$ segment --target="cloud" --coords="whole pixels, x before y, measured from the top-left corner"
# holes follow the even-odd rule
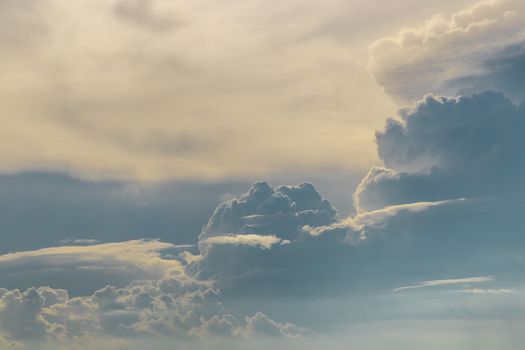
[[[272,187],[266,182],[256,182],[250,190],[239,198],[224,202],[217,207],[199,237],[201,241],[205,241],[210,237],[234,234],[245,234],[274,235],[282,239],[292,239],[298,236],[302,225],[319,226],[334,223],[338,218],[337,212],[330,202],[323,198],[315,188],[310,183],[302,183],[297,186],[284,186]]]
[[[103,181],[99,182],[80,180],[64,174],[38,172],[18,174],[0,174],[0,192],[4,194],[0,200],[0,220],[3,224],[1,239],[0,254],[19,251],[35,250],[39,248],[52,246],[63,240],[97,240],[99,243],[143,239],[157,239],[178,244],[196,244],[199,233],[218,203],[222,202],[221,196],[225,193],[239,194],[243,192],[251,183],[242,181],[211,183],[180,181],[170,181],[158,183],[145,183],[114,181]],[[66,243],[62,245],[78,245],[79,241]]]
[[[264,249],[270,249],[272,245],[277,244],[286,244],[290,242],[285,240],[280,239],[273,235],[264,235],[248,234],[246,235],[220,236],[212,237],[200,242],[202,246],[217,244],[244,245],[255,247],[260,247]]]
[[[284,337],[287,338],[295,338],[300,337],[309,332],[310,331],[303,327],[298,327],[295,325],[290,323],[282,324],[270,319],[264,314],[258,311],[255,315],[246,317],[245,319],[246,323],[244,327],[236,331],[243,336],[248,336],[261,335],[274,338]]]
[[[93,239],[83,239],[81,238],[77,239],[69,238],[65,238],[67,239],[60,240],[58,243],[66,245],[80,246],[85,245],[91,245],[99,243],[101,243],[100,241]]]
[[[158,3],[152,0],[122,0],[116,2],[114,6],[114,13],[124,19],[143,26],[155,31],[166,31],[178,26],[179,23],[173,13],[166,13],[161,10],[158,10],[153,7]]]
[[[253,337],[278,335],[284,337],[299,337],[307,334],[307,330],[289,323],[280,323],[272,320],[260,312],[239,321],[222,307],[217,294],[206,281],[195,281],[180,271],[171,269],[158,279],[136,280],[126,286],[119,288],[109,285],[89,295],[70,298],[66,290],[59,290],[48,287],[30,288],[25,291],[0,289],[0,329],[9,341],[36,341],[60,344],[75,339],[83,338],[87,340],[108,337],[125,338],[143,336],[181,337],[224,336]]]
[[[7,146],[0,150],[0,172],[11,172],[43,170],[65,172],[81,178],[153,181],[172,179],[210,180],[241,179],[280,175],[301,169],[323,173],[326,167],[348,172],[365,170],[375,160],[370,113],[378,118],[391,109],[391,104],[370,79],[349,41],[337,38],[337,32],[325,25],[349,6],[341,0],[326,8],[320,0],[310,3],[296,0],[270,7],[260,0],[248,3],[238,0],[226,3],[207,0],[201,3],[158,0],[98,0],[70,5],[58,0],[3,1],[1,21],[7,25],[0,31],[0,46],[6,54],[0,59],[2,80],[0,87],[1,137]],[[371,98],[377,100],[373,107],[360,102]],[[352,163],[340,163],[342,156],[352,156]],[[356,116],[354,123],[347,123],[349,113]],[[318,142],[338,152],[326,152]],[[353,79],[340,79],[342,70]]]
[[[88,245],[89,246],[65,246],[39,249],[34,251],[29,251],[6,254],[0,256],[1,285],[5,287],[18,288],[29,288],[28,284],[35,285],[49,285],[66,289],[71,293],[84,295],[108,284],[123,286],[134,280],[154,278],[159,278],[169,270],[183,270],[181,264],[176,260],[168,260],[161,257],[161,252],[175,248],[173,244],[154,241],[146,241],[136,240],[124,242]]]
[[[482,295],[487,294],[511,294],[516,293],[515,289],[506,288],[494,289],[473,288],[465,288],[457,291],[455,291],[459,293],[474,294],[478,294]]]
[[[318,288],[327,290],[331,284],[323,285],[319,281],[329,281],[345,273],[340,267],[352,251],[350,245],[343,243],[349,234],[345,232],[322,235],[313,235],[306,231],[305,227],[313,229],[337,223],[339,219],[336,211],[329,202],[321,196],[311,184],[303,183],[297,186],[271,186],[265,182],[258,182],[246,193],[235,199],[219,204],[199,237],[199,257],[188,264],[188,269],[198,278],[215,281],[216,287],[226,294],[241,295],[259,294],[276,295],[273,286],[279,285],[281,294],[299,293],[304,294],[319,294]]]
[[[52,287],[22,291],[13,288],[2,290],[0,318],[9,319],[13,313],[20,314],[16,329],[2,327],[8,341],[45,338],[61,341],[77,337],[132,337],[165,336],[209,338],[254,336],[292,338],[309,333],[297,315],[290,322],[269,319],[268,308],[279,309],[282,301],[304,303],[373,291],[398,290],[489,282],[492,275],[504,279],[518,278],[522,265],[513,257],[522,255],[523,237],[521,230],[523,187],[519,179],[523,171],[519,156],[522,109],[499,94],[488,93],[467,98],[443,98],[430,96],[404,113],[402,122],[389,122],[384,132],[378,134],[378,146],[384,165],[371,170],[356,192],[358,214],[341,220],[333,206],[309,183],[293,186],[274,186],[259,181],[246,193],[219,205],[200,234],[197,254],[173,243],[140,240],[83,246],[57,247],[0,255],[3,280],[16,284],[16,275],[36,286],[51,280],[55,269],[70,285],[46,284]],[[473,181],[474,169],[487,170]],[[500,294],[486,290],[484,297],[496,297]],[[88,292],[74,294],[79,286]],[[464,292],[470,295],[481,296],[482,292]],[[288,315],[289,309],[283,308],[280,315]],[[457,279],[452,276],[482,276]],[[26,278],[30,270],[37,278]],[[93,290],[81,286],[84,280]],[[96,276],[87,273],[96,269]],[[508,289],[497,286],[491,290]],[[323,316],[333,320],[333,314]]]
[[[362,181],[355,193],[355,206],[364,210],[372,210],[392,205],[424,201],[435,201],[458,198],[487,196],[513,192],[524,187],[523,176],[525,171],[521,149],[525,146],[521,134],[525,129],[525,105],[516,105],[499,93],[487,92],[469,97],[448,98],[429,95],[410,108],[400,111],[401,121],[389,119],[384,130],[376,135],[379,155],[385,167],[374,167]]]
[[[495,278],[492,276],[482,276],[478,277],[472,277],[456,279],[434,280],[428,281],[424,281],[420,283],[412,285],[399,287],[392,291],[397,292],[409,289],[414,289],[428,287],[447,286],[461,284],[468,284],[477,283],[492,282]]]
[[[431,207],[445,205],[456,201],[457,200],[443,200],[445,201],[429,202],[419,202],[389,206],[379,209],[358,213],[352,220],[356,225],[362,227],[371,226],[385,222],[390,217],[396,216],[399,212],[404,211],[413,213],[417,213],[426,210]],[[465,199],[458,199],[458,202]]]
[[[518,102],[525,98],[525,86],[522,81],[525,73],[523,68],[525,35],[521,21],[525,9],[520,1],[489,0],[479,2],[450,16],[436,15],[426,21],[423,25],[403,29],[396,36],[382,38],[371,44],[369,69],[376,80],[384,89],[386,93],[403,103],[416,101],[423,95],[427,93],[450,95],[464,94],[468,95],[487,90],[501,91]]]
[[[401,299],[405,293],[390,293],[414,288],[423,294],[436,287],[494,282],[491,276],[509,280],[521,278],[522,265],[512,257],[523,255],[523,157],[524,109],[501,94],[492,92],[466,97],[450,98],[431,95],[400,113],[401,121],[390,120],[376,138],[381,165],[372,168],[357,189],[354,197],[357,214],[341,221],[333,205],[308,182],[293,186],[272,186],[266,182],[256,182],[247,193],[218,205],[200,234],[197,252],[186,244],[145,240],[53,247],[0,255],[0,293],[0,342],[39,341],[50,344],[96,339],[215,338],[271,338],[294,339],[311,333],[300,321],[321,323],[341,317],[375,317],[374,312],[398,318],[451,316],[446,304],[423,298],[416,300],[425,306],[414,313],[414,298],[383,311],[382,295],[366,300],[358,297],[386,291]],[[74,40],[64,49],[62,37],[49,28],[57,54],[64,73],[57,83],[65,93],[57,104],[42,112],[62,111],[61,119],[50,124],[44,112],[42,125],[54,128],[54,136],[76,153],[72,159],[54,150],[47,140],[38,140],[37,164],[62,167],[81,174],[158,179],[180,170],[183,176],[219,177],[229,174],[263,173],[272,167],[303,165],[326,166],[325,157],[341,160],[336,153],[325,152],[348,140],[317,126],[330,122],[283,123],[280,111],[306,112],[304,121],[323,110],[307,87],[320,80],[300,81],[300,92],[298,107],[286,104],[266,118],[264,105],[274,106],[291,85],[281,84],[282,73],[293,81],[311,66],[309,52],[333,52],[334,46],[303,38],[299,47],[289,45],[303,29],[269,47],[266,35],[254,35],[263,24],[291,23],[289,15],[268,22],[257,17],[251,27],[230,21],[232,14],[212,6],[212,16],[188,5],[153,2],[118,1],[106,4],[96,1],[90,11],[107,14],[89,23],[94,42]],[[395,77],[387,64],[405,63],[406,49],[413,54],[411,64],[426,61],[437,48],[445,48],[436,57],[437,77],[448,81],[454,75],[438,61],[460,46],[470,51],[466,44],[492,31],[493,37],[481,42],[495,52],[515,43],[513,36],[496,49],[488,44],[502,34],[500,25],[514,28],[513,13],[501,12],[500,1],[481,3],[446,20],[435,18],[420,31],[406,31],[397,39],[386,39],[372,48],[374,73],[390,94],[410,98],[413,91],[425,91],[426,76],[421,75],[422,86],[389,86]],[[519,295],[512,295],[513,299],[500,309],[483,303],[460,311],[462,316],[523,320],[520,308],[508,311]],[[453,295],[457,304],[468,298],[498,300],[511,288],[466,288]],[[190,19],[189,24],[170,30],[158,16],[166,13],[157,6],[167,6],[181,18]],[[329,144],[321,150],[311,139],[311,130],[328,132]],[[274,49],[296,57],[290,66],[264,54]],[[365,303],[345,315],[341,296],[354,297]],[[231,50],[244,57],[266,58],[243,66],[227,55]],[[128,46],[112,48],[114,34],[138,50],[130,54]],[[219,32],[199,25],[212,19],[224,24]],[[253,131],[253,118],[264,118],[263,130]],[[65,16],[78,24],[78,32],[87,33],[81,18]],[[304,316],[314,308],[323,309],[314,321]],[[245,72],[250,70],[262,85],[253,86]],[[74,5],[66,15],[79,14],[85,5]],[[82,65],[68,62],[91,52]],[[109,92],[108,96],[93,87],[103,84]],[[20,127],[15,117],[5,130]],[[25,166],[17,155],[13,170]],[[196,118],[201,121],[198,134],[192,129]],[[117,109],[105,99],[122,101]],[[207,71],[211,61],[222,69]],[[70,25],[60,22],[56,25],[64,32]],[[99,153],[107,156],[104,163],[97,162]],[[209,45],[193,45],[205,37]],[[8,75],[5,85],[19,80]],[[240,107],[230,116],[229,106]],[[273,318],[272,306],[282,317]],[[49,88],[46,75],[40,85]],[[268,75],[266,67],[279,67]],[[128,123],[122,123],[119,116],[126,115]],[[20,80],[33,87],[34,80]],[[257,147],[238,147],[253,142]],[[21,122],[38,122],[29,117]],[[210,98],[202,102],[203,92]]]
[[[524,105],[516,105],[500,93],[488,92],[470,97],[447,98],[429,95],[411,107],[400,111],[401,121],[389,119],[385,130],[377,133],[378,152],[383,164],[372,168],[356,190],[353,201],[358,214],[342,220],[335,216],[336,211],[309,185],[290,187],[272,187],[266,183],[256,183],[250,191],[238,198],[219,205],[200,235],[200,256],[188,265],[197,278],[210,279],[226,294],[247,296],[259,293],[301,296],[334,294],[360,289],[381,288],[403,280],[405,284],[416,278],[441,281],[451,275],[517,273],[516,266],[509,270],[509,260],[503,257],[511,254],[518,256],[524,242],[520,229],[522,199],[525,192],[523,159],[525,115]],[[263,249],[254,245],[212,245],[204,249],[203,243],[211,236],[229,240],[232,234],[253,234],[274,236],[290,243],[268,245]]]

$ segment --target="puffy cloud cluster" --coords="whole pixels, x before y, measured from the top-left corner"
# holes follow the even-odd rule
[[[480,2],[451,16],[437,15],[426,21],[422,26],[402,29],[396,36],[379,39],[370,46],[370,62],[369,69],[378,83],[383,86],[387,94],[404,103],[418,100],[426,93],[450,95],[464,94],[468,95],[486,90],[502,91],[508,96],[520,102],[525,96],[525,31],[522,24],[524,7],[522,1],[504,0],[489,0]]]
[[[297,186],[280,186],[273,188],[266,182],[256,182],[248,192],[237,199],[225,202],[218,206],[199,237],[201,241],[206,241],[209,237],[220,236],[227,234],[243,234],[274,235],[282,239],[293,239],[297,237],[302,225],[318,226],[331,224],[338,220],[337,210],[326,199],[322,198],[318,191],[309,183],[303,183]]]
[[[256,182],[250,190],[239,198],[225,202],[218,206],[199,238],[200,255],[189,264],[188,268],[197,278],[215,281],[217,287],[226,293],[249,295],[266,293],[268,295],[283,293],[317,294],[323,287],[319,281],[333,279],[335,275],[343,273],[343,269],[339,267],[349,254],[348,245],[342,243],[349,237],[346,232],[324,236],[311,234],[306,228],[324,227],[337,223],[339,219],[336,211],[329,202],[321,196],[311,184],[303,183],[297,186],[281,186],[273,187],[265,182]],[[275,284],[280,286],[279,293],[275,289]]]
[[[228,314],[221,316],[215,315],[203,323],[200,327],[192,329],[189,333],[200,337],[219,336],[229,336],[251,337],[258,336],[274,338],[299,338],[305,335],[311,334],[310,330],[304,327],[299,327],[291,323],[280,323],[273,320],[260,311],[251,316],[246,316],[242,322],[237,321],[232,315]]]
[[[217,293],[208,282],[194,280],[178,270],[170,269],[160,279],[137,280],[124,287],[120,288],[109,285],[96,291],[92,295],[71,298],[66,290],[47,287],[31,288],[24,291],[0,289],[0,328],[7,341],[17,344],[18,341],[36,340],[54,342],[82,338],[107,337],[126,338],[140,336],[162,335],[171,337],[234,336],[242,337],[263,336],[299,337],[308,333],[308,330],[289,323],[278,323],[260,312],[240,320],[228,313],[219,301]]]

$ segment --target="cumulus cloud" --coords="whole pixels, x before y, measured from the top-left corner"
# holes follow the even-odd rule
[[[249,191],[238,198],[219,204],[199,238],[200,256],[189,264],[188,268],[197,278],[213,280],[218,288],[225,293],[248,295],[252,293],[274,295],[278,294],[274,286],[279,285],[283,295],[298,292],[305,294],[319,294],[318,288],[328,289],[329,285],[322,286],[321,281],[327,281],[344,274],[343,264],[353,248],[343,242],[348,238],[348,232],[343,231],[326,235],[311,234],[306,228],[310,230],[335,224],[339,219],[336,211],[328,201],[322,197],[311,184],[303,183],[297,186],[272,186],[265,182],[259,182],[254,184]]]
[[[432,17],[420,26],[402,29],[396,36],[381,38],[370,46],[370,60],[369,69],[378,83],[383,86],[386,93],[403,103],[415,101],[428,92],[447,95],[470,94],[487,90],[501,91],[515,100],[520,101],[525,98],[524,63],[525,32],[522,25],[523,12],[525,8],[520,1],[489,0],[479,2],[465,9],[448,16],[440,14]]]
[[[137,280],[121,288],[108,285],[90,295],[71,298],[66,291],[48,287],[30,288],[25,291],[0,289],[0,328],[10,342],[38,340],[58,343],[79,338],[91,339],[105,337],[127,338],[138,336],[194,337],[211,336],[235,336],[244,337],[267,336],[298,337],[307,334],[307,330],[289,323],[280,323],[272,320],[260,312],[240,320],[228,313],[221,304],[217,292],[205,281],[197,281],[177,270],[169,270],[160,279]]]
[[[291,337],[306,333],[301,327],[272,320],[262,314],[249,316],[232,306],[235,300],[251,300],[263,294],[268,301],[285,296],[297,298],[339,295],[359,290],[417,288],[486,282],[488,277],[460,279],[449,276],[515,274],[506,256],[520,256],[524,238],[519,233],[520,207],[515,205],[520,199],[522,169],[520,157],[523,109],[495,92],[470,97],[448,98],[429,96],[411,108],[401,112],[402,121],[388,121],[386,129],[377,135],[383,167],[374,167],[355,192],[356,206],[360,212],[342,221],[333,206],[309,183],[296,186],[272,186],[265,182],[256,182],[247,193],[219,205],[200,234],[197,255],[179,250],[175,244],[155,241],[141,241],[49,248],[0,256],[3,281],[17,284],[16,275],[35,284],[40,280],[26,277],[30,270],[43,281],[53,280],[52,275],[68,276],[69,285],[50,284],[54,289],[3,290],[5,320],[14,312],[24,315],[16,329],[3,328],[12,340],[43,337],[57,339],[104,334],[120,337],[155,334],[206,337],[261,335]],[[71,298],[82,279],[96,289]],[[474,169],[484,172],[473,181]],[[89,271],[97,271],[97,279],[92,279]],[[80,312],[85,316],[79,319],[73,316]],[[416,285],[409,284],[418,280],[426,281]]]
[[[62,246],[0,255],[0,288],[0,342],[13,344],[28,340],[63,342],[75,339],[149,337],[207,338],[254,337],[293,339],[310,333],[309,329],[265,315],[266,310],[245,312],[241,304],[246,299],[254,309],[281,299],[295,302],[312,296],[326,298],[359,292],[398,291],[413,289],[423,292],[431,287],[465,285],[494,282],[493,276],[519,277],[523,266],[512,257],[522,256],[525,239],[521,231],[523,192],[524,105],[517,105],[498,92],[465,97],[449,98],[431,95],[400,113],[401,120],[388,119],[386,128],[376,136],[381,166],[373,167],[356,190],[354,198],[357,215],[341,220],[333,206],[309,182],[293,186],[275,186],[257,181],[247,193],[218,205],[200,234],[197,253],[171,243],[141,240],[100,244],[96,242],[66,241],[91,245]],[[499,53],[520,43],[522,32],[516,32],[516,14],[502,7],[502,1],[482,2],[447,19],[435,17],[420,30],[406,30],[397,38],[384,39],[372,46],[372,71],[388,93],[407,99],[426,90],[431,79],[424,75],[413,86],[398,77],[418,71],[420,65],[431,72],[440,85],[448,86],[456,71],[472,61],[465,58],[488,52],[496,63]],[[90,108],[74,113],[67,110],[68,134],[94,134],[117,160],[116,173],[126,172],[137,150],[163,154],[160,163],[153,162],[153,169],[174,157],[173,169],[188,165],[183,174],[245,172],[228,164],[206,166],[214,157],[203,151],[201,140],[186,136],[192,131],[185,123],[174,123],[183,130],[172,143],[172,130],[164,134],[165,123],[154,124],[130,123],[123,127],[118,118],[106,118],[103,96],[87,94],[87,101],[77,99],[93,89],[88,77],[103,66],[86,64],[85,70],[66,69],[68,77],[78,78],[87,85],[68,98],[75,105],[81,100]],[[94,2],[133,29],[133,35],[148,37],[161,33],[165,41],[148,40],[153,51],[187,45],[178,35],[192,27],[173,28],[157,16],[160,2],[118,1],[107,6]],[[211,57],[216,62],[227,61],[222,47],[202,45],[187,55],[171,52],[177,64],[160,66],[181,73],[188,63]],[[474,288],[467,286],[456,297],[496,297],[507,293],[511,288]],[[198,111],[181,107],[188,120],[228,103],[230,96]],[[203,142],[216,146],[238,162],[244,155],[230,152],[220,132],[221,137]],[[128,60],[118,61],[118,67],[139,64],[135,72],[148,73],[150,67],[140,66],[142,52]],[[226,91],[231,80],[214,76],[205,88]],[[96,45],[94,52],[105,57],[122,57],[108,47]],[[199,22],[209,19],[181,5],[180,11]],[[442,65],[443,58],[457,51],[457,66]],[[258,152],[248,152],[254,163],[268,165]],[[139,176],[158,178],[159,174],[147,167]],[[183,85],[196,81],[195,76],[181,74]],[[477,63],[468,74],[481,75],[487,72],[475,70],[487,63]],[[97,28],[93,28],[98,44],[107,43]],[[113,17],[99,19],[121,30]],[[123,83],[148,81],[124,75]],[[142,114],[130,113],[130,121],[143,121]],[[178,86],[164,80],[161,90],[167,86],[179,92]],[[118,89],[117,96],[128,102],[129,95]],[[165,113],[171,103],[159,109],[165,121],[169,119]],[[90,47],[71,45],[80,54]],[[507,28],[510,34],[504,41],[497,40]],[[428,67],[429,56],[436,60],[434,70]],[[289,137],[290,131],[280,123],[278,128]],[[227,48],[238,48],[233,41],[224,43]],[[189,70],[202,75],[199,64]],[[227,33],[241,32],[235,24]],[[254,136],[241,132],[241,141]],[[264,47],[248,51],[252,54],[268,49]],[[237,88],[246,81],[232,79]],[[481,40],[474,48],[464,44]],[[240,73],[228,65],[227,73]],[[176,95],[176,103],[188,96]],[[78,163],[66,165],[77,170]],[[403,67],[408,56],[410,67]],[[146,137],[139,131],[149,130]],[[189,38],[200,39],[195,33]]]
[[[266,182],[256,182],[248,192],[237,199],[227,201],[218,206],[200,235],[200,240],[205,241],[210,237],[232,234],[245,234],[274,235],[282,239],[292,239],[298,236],[302,225],[318,226],[331,224],[338,220],[337,212],[330,202],[323,198],[315,188],[310,183],[303,183],[297,186],[279,186],[274,188]]]
[[[522,150],[525,145],[521,136],[525,128],[525,108],[523,104],[516,105],[499,93],[488,92],[470,97],[447,98],[428,95],[412,107],[400,111],[401,121],[389,119],[384,130],[376,135],[379,155],[385,167],[374,167],[362,181],[355,193],[355,205],[362,210],[372,210],[395,204],[497,195],[523,189],[524,168]]]
[[[309,185],[293,186],[295,199],[290,194],[290,187],[272,187],[265,183],[257,183],[250,191],[239,198],[220,204],[200,236],[200,256],[187,267],[196,277],[213,280],[219,288],[228,293],[248,295],[256,293],[304,295],[319,293],[339,293],[357,288],[373,288],[429,276],[441,281],[452,275],[515,273],[515,269],[505,272],[509,253],[518,256],[524,241],[519,229],[521,201],[524,195],[523,140],[525,113],[523,105],[516,105],[500,93],[487,92],[469,97],[446,98],[429,95],[411,107],[400,111],[401,121],[389,119],[385,130],[377,133],[378,152],[383,164],[372,168],[355,191],[354,199],[357,215],[342,220],[338,219],[330,205]],[[286,239],[288,244],[269,244],[265,246],[232,244],[204,244],[209,237],[221,237],[221,241],[233,241],[232,235],[247,233]],[[314,200],[304,200],[306,194]]]
[[[303,327],[299,327],[290,323],[283,324],[270,319],[266,315],[261,312],[257,312],[255,315],[245,317],[245,326],[242,328],[237,330],[238,333],[244,336],[248,336],[261,335],[274,338],[276,337],[295,338],[300,337],[309,332],[309,330]]]

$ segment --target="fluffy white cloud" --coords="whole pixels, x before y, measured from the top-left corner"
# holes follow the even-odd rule
[[[378,83],[384,87],[385,92],[403,103],[417,100],[427,93],[433,93],[449,95],[466,94],[488,90],[498,90],[519,101],[525,98],[525,86],[523,82],[525,75],[525,31],[522,25],[524,7],[522,1],[504,0],[489,0],[480,2],[449,16],[435,15],[420,26],[402,29],[396,36],[379,39],[370,46],[370,60],[369,69]]]

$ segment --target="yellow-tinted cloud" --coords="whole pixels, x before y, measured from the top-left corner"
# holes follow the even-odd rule
[[[0,150],[0,170],[59,169],[85,177],[154,180],[174,177],[207,179],[265,175],[293,169],[320,169],[324,168],[365,169],[376,160],[372,132],[392,106],[365,71],[366,53],[323,29],[340,11],[345,2],[336,0],[328,6],[315,2],[294,1],[270,6],[262,1],[221,3],[206,1],[200,3],[163,1],[138,2],[130,0],[63,3],[55,0],[18,2],[10,0],[2,17],[10,20],[9,32],[21,32],[22,41],[0,32],[0,47],[7,52],[0,60],[0,134],[3,146]]]

